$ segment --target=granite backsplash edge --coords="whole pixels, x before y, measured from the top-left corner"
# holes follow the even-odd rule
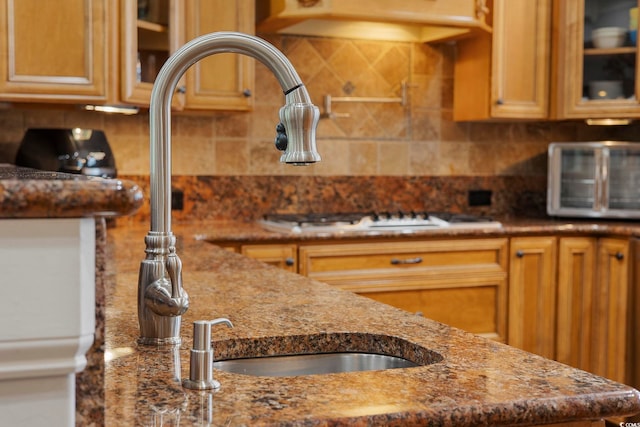
[[[173,202],[181,205],[181,209],[172,210],[173,222],[234,219],[252,222],[267,213],[346,212],[424,211],[439,212],[443,211],[491,216],[496,218],[515,217],[540,218],[545,216],[547,177],[533,176],[418,176],[414,177],[398,176],[235,176],[191,176],[181,175],[172,177]],[[119,176],[137,183],[146,195],[144,203],[134,216],[118,218],[118,222],[144,222],[149,220],[149,176]],[[475,190],[490,191],[490,205],[470,206],[469,192]]]

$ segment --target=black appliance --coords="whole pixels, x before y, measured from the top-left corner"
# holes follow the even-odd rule
[[[78,128],[59,129],[55,128],[32,128],[27,130],[22,140],[17,153],[15,162],[17,166],[22,166],[47,171],[52,171],[77,174],[107,178],[114,178],[117,174],[115,160],[104,132],[99,130]]]

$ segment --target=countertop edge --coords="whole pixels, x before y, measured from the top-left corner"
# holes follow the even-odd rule
[[[20,178],[11,175],[0,179],[0,218],[60,218],[98,216],[109,217],[130,215],[137,211],[143,204],[143,192],[137,184],[131,181],[109,178],[89,177],[57,173],[48,173],[22,168],[13,168],[23,173]]]

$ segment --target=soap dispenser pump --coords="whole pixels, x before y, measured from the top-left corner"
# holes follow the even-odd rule
[[[190,389],[199,390],[212,389],[216,390],[220,388],[220,383],[213,379],[213,348],[211,342],[211,327],[218,324],[225,324],[230,328],[234,327],[231,321],[225,318],[220,318],[212,320],[201,320],[193,322],[193,345],[190,351],[190,377],[183,379],[183,387]]]

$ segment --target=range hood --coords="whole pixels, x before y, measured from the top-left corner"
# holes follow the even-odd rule
[[[471,36],[478,32],[490,32],[491,28],[487,24],[485,19],[490,11],[483,0],[256,0],[256,32],[299,35],[363,39],[420,42],[430,42],[450,40]]]

